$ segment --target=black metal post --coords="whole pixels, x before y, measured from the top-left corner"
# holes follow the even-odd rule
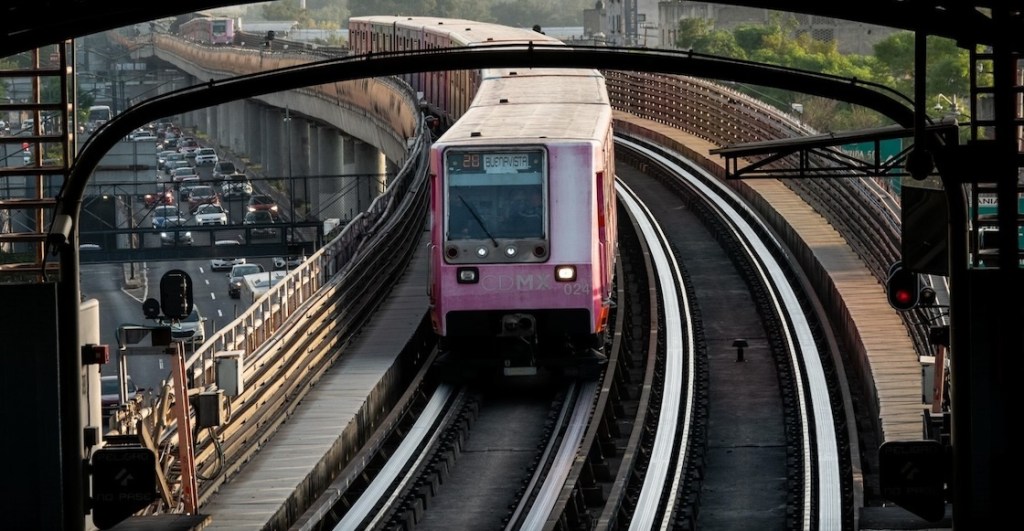
[[[84,500],[86,493],[84,450],[81,410],[81,380],[82,364],[81,360],[79,315],[80,307],[80,274],[78,248],[78,232],[81,204],[80,199],[67,212],[72,212],[72,232],[67,243],[60,247],[60,266],[61,278],[57,288],[58,306],[57,310],[59,329],[58,354],[61,448],[61,464],[63,487],[63,507],[62,514],[65,530],[84,530],[85,524]]]

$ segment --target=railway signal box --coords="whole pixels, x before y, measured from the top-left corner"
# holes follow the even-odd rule
[[[156,483],[156,457],[153,451],[141,446],[109,446],[96,451],[92,459],[92,521],[99,529],[108,529],[147,506],[157,498]]]

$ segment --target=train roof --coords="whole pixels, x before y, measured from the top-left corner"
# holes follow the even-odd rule
[[[561,141],[587,141],[604,142],[611,122],[611,110],[603,76],[597,70],[573,68],[490,68],[481,70],[481,82],[470,108],[439,138],[438,143],[454,142],[463,145],[486,145],[496,143],[549,143]],[[413,35],[420,33],[444,34],[455,44],[470,46],[492,43],[537,43],[564,44],[557,39],[532,30],[467,20],[432,17],[367,16],[350,18],[350,24],[367,24],[379,27],[393,27]]]
[[[472,107],[437,141],[438,145],[456,143],[460,145],[481,145],[527,143],[555,143],[565,141],[586,141],[603,142],[611,117],[611,107],[591,104],[570,103],[555,105],[544,103],[528,103],[524,104]]]
[[[559,68],[504,67],[500,68],[486,68],[481,70],[481,80],[488,80],[513,76],[519,78],[552,77],[550,76],[573,77],[601,77],[603,80],[603,75],[597,70],[581,68]]]
[[[516,105],[526,103],[546,103],[553,104],[568,103],[610,105],[603,76],[598,71],[582,69],[514,69],[505,71],[505,75],[500,75],[496,70],[483,79],[473,101],[473,107],[493,105]],[[508,103],[501,103],[503,99]]]
[[[483,22],[460,19],[433,17],[407,16],[366,16],[364,17],[352,17],[349,22],[365,22],[378,25],[393,25],[404,29],[428,31],[447,34],[457,43],[470,46],[476,44],[508,42],[563,44],[560,40],[526,28],[518,28]]]
[[[552,142],[562,140],[603,141],[611,118],[611,111],[603,77],[594,71],[576,70],[567,78],[565,74],[543,76],[543,69],[538,69],[534,76],[511,76],[489,79],[482,82],[472,105],[441,138],[439,142],[457,142],[461,144],[491,144],[495,142],[532,141]]]

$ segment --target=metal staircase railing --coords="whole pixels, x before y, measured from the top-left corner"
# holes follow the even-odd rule
[[[0,101],[0,118],[12,123],[9,130],[0,131],[0,283],[24,283],[53,281],[56,277],[59,264],[47,261],[46,236],[56,207],[56,197],[69,173],[74,154],[73,77],[74,73],[73,42],[69,40],[57,45],[44,64],[40,59],[42,50],[27,52],[27,66],[0,67],[0,83],[10,87],[6,99]],[[28,97],[18,98],[14,88],[21,84],[29,85]],[[25,63],[24,56],[7,58],[8,63]]]
[[[999,205],[997,199],[997,186],[995,176],[979,176],[970,185],[969,207],[970,211],[969,243],[972,268],[987,267],[997,267],[999,246],[997,238]],[[992,78],[994,55],[991,51],[972,48],[970,52],[970,138],[971,142],[992,141],[996,136],[997,117],[995,113],[996,83]],[[1024,147],[1021,140],[1024,127],[1024,111],[1021,100],[1024,95],[1023,71],[1019,68],[1012,88],[1016,105],[1013,121],[1017,137],[1017,202],[1009,208],[1015,208],[1018,242],[1024,234],[1024,211],[1021,207],[1024,202]],[[1024,265],[1024,248],[1017,244],[1019,264]]]

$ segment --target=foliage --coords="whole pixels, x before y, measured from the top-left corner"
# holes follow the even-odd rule
[[[694,49],[699,51],[702,47],[702,41],[707,35],[713,31],[713,23],[710,19],[694,18],[684,18],[679,21],[677,30],[676,47],[683,49]]]
[[[260,16],[266,20],[293,20],[297,22],[297,27],[303,29],[339,29],[348,17],[348,10],[346,4],[343,0],[308,0],[306,9],[301,9],[298,0],[279,0],[281,1],[263,4],[260,9]]]
[[[798,32],[795,18],[774,18],[765,25],[740,25],[730,32],[715,29],[712,21],[701,19],[684,19],[679,22],[676,46],[714,55],[782,66],[843,77],[875,82],[895,89],[908,96],[913,94],[914,74],[914,35],[909,32],[897,32],[876,44],[874,55],[841,54],[834,41],[817,41],[805,33]],[[803,105],[802,120],[818,130],[857,129],[882,125],[887,121],[875,112],[844,103],[770,87],[736,87],[787,111],[794,102]],[[928,76],[925,89],[930,98],[928,108],[932,108],[940,93],[947,96],[967,94],[969,89],[969,55],[951,40],[928,36],[927,44]]]

